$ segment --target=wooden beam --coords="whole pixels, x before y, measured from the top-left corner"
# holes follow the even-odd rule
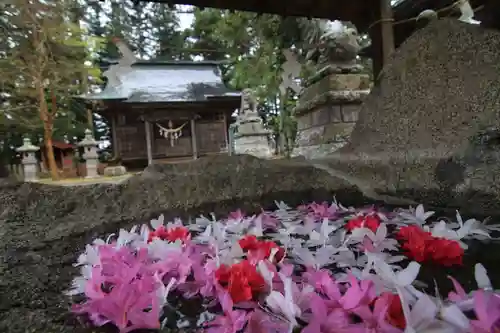
[[[158,111],[153,111],[145,113],[141,116],[140,115],[140,119],[147,120],[151,122],[166,120],[188,120],[194,117],[192,112],[173,110],[156,110]]]
[[[147,120],[144,121],[145,127],[145,133],[146,141],[147,155],[148,165],[151,165],[153,161],[152,153],[152,149],[151,130],[151,125],[149,121]]]

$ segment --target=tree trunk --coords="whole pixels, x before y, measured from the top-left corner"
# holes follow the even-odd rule
[[[52,131],[51,127],[47,126],[44,123],[44,136],[45,150],[46,150],[49,167],[52,180],[59,180],[59,177],[58,170],[56,162],[52,143]]]
[[[280,135],[282,139],[282,143],[283,152],[286,158],[290,158],[291,154],[291,150],[292,148],[290,142],[291,142],[290,131],[289,126],[290,128],[290,119],[289,121],[290,114],[289,109],[287,104],[289,95],[288,90],[287,88],[281,96],[281,100],[280,107],[281,105],[280,116]]]
[[[49,112],[45,94],[44,88],[40,80],[36,80],[36,88],[38,92],[38,96],[40,117],[43,123],[44,129],[44,142],[48,163],[49,168],[52,180],[59,180],[58,170],[53,149],[52,141],[53,127],[53,117]]]
[[[94,132],[93,115],[92,109],[90,107],[86,106],[87,120],[88,125],[88,129],[89,129],[93,132]]]

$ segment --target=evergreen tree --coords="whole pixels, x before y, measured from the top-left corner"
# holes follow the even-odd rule
[[[180,31],[179,23],[179,19],[175,11],[165,4],[157,3],[159,4],[153,4],[152,27],[152,35],[155,45],[154,55],[157,60],[190,60],[190,52],[186,52],[186,37],[183,31]]]
[[[152,4],[145,2],[135,2],[129,9],[125,5],[125,1],[122,5],[129,14],[132,33],[129,40],[125,39],[125,40],[131,47],[134,51],[137,57],[143,59],[150,59],[153,52],[153,46],[151,41],[152,23]]]
[[[120,59],[120,53],[112,41],[112,37],[117,37],[124,41],[132,47],[134,48],[134,30],[132,25],[131,8],[130,2],[126,1],[119,1],[115,0],[110,2],[110,9],[105,12],[105,16],[107,19],[107,23],[105,27],[105,32],[103,37],[106,39],[106,44],[104,53],[111,59]]]

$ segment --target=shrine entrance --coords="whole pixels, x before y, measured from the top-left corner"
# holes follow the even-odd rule
[[[138,165],[151,164],[155,162],[173,162],[196,159],[202,155],[228,153],[228,131],[231,115],[240,105],[241,94],[224,87],[218,68],[219,62],[171,62],[137,61],[131,65],[127,65],[126,75],[119,71],[116,80],[109,81],[103,92],[86,98],[100,101],[101,109],[97,112],[109,122],[111,132],[113,153],[123,164]],[[112,66],[126,66],[119,63]]]

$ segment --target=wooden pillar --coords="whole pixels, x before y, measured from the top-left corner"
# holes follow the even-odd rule
[[[153,163],[152,150],[151,130],[150,122],[147,120],[144,121],[145,125],[145,129],[146,143],[147,153],[148,165],[150,165]]]
[[[224,128],[225,132],[225,138],[226,148],[228,152],[230,151],[229,142],[229,128],[227,118],[227,114],[225,113],[223,113]]]
[[[111,129],[112,141],[113,153],[113,157],[116,158],[119,156],[118,142],[117,133],[117,119],[116,121],[117,115],[113,113],[111,116]]]
[[[375,23],[370,27],[368,32],[370,36],[372,44],[371,47],[371,54],[373,65],[373,71],[374,81],[376,85],[378,84],[385,64],[389,61],[391,55],[395,48],[393,26],[393,15],[390,0],[379,0],[379,4],[375,4],[372,19]]]
[[[197,141],[196,130],[196,126],[195,119],[193,118],[190,119],[191,132],[192,150],[193,158],[194,160],[198,158]]]
[[[393,27],[394,23],[393,12],[391,4],[391,0],[381,0],[380,6],[381,30],[382,40],[383,62],[384,65],[388,63],[391,55],[395,51],[394,32]]]
[[[379,27],[373,27],[370,32],[371,44],[371,56],[373,68],[372,67],[373,73],[373,79],[375,84],[377,85],[379,81],[379,78],[382,72],[383,66],[383,59],[382,44],[381,35]]]

